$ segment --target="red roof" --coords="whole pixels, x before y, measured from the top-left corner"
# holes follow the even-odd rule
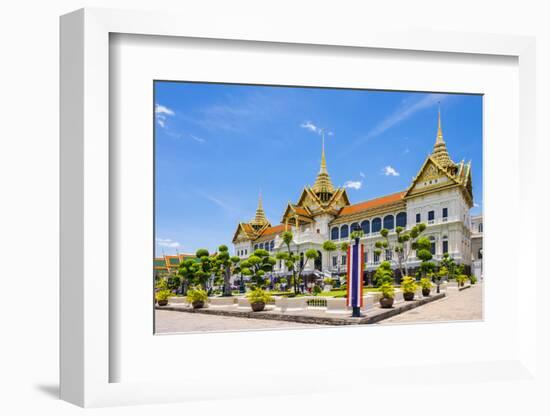
[[[406,192],[402,191],[394,194],[384,196],[352,205],[345,207],[340,211],[339,216],[348,215],[356,213],[362,211],[386,205],[398,202],[402,200]]]
[[[280,225],[269,227],[265,229],[261,235],[263,236],[271,234],[279,233],[283,231],[284,229],[284,224],[280,224]]]

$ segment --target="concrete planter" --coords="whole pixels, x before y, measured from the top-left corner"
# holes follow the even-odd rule
[[[347,307],[346,302],[347,302],[346,298],[328,298],[327,301],[327,308],[326,312],[329,313],[349,313],[349,309]]]
[[[280,297],[275,299],[275,307],[282,312],[288,311],[305,310],[307,306],[307,299],[304,297],[291,298],[285,297]]]
[[[210,306],[230,306],[234,305],[237,299],[234,297],[212,297],[208,299],[208,302]]]
[[[237,302],[238,308],[244,308],[248,309],[251,307],[248,298],[242,297],[238,298],[237,297]]]

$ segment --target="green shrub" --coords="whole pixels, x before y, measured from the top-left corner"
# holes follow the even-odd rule
[[[456,276],[456,280],[459,285],[461,285],[465,283],[468,278],[468,276],[463,274],[460,274]]]
[[[272,298],[270,294],[264,290],[260,288],[256,288],[252,290],[246,295],[250,303],[253,303],[262,302],[267,304]]]
[[[430,280],[430,279],[426,277],[427,278],[422,278],[420,281],[420,285],[422,289],[431,289],[433,285]]]
[[[380,287],[380,292],[382,293],[382,297],[387,298],[394,298],[395,291],[394,287],[391,283],[387,282],[385,283],[383,283]]]
[[[412,293],[416,292],[417,286],[416,282],[414,278],[410,276],[404,276],[402,280],[401,287],[403,293]]]
[[[326,277],[323,281],[324,284],[327,285],[332,285],[333,283],[333,279],[329,277]]]
[[[373,282],[376,287],[380,287],[382,284],[387,283],[393,284],[394,280],[393,273],[390,262],[388,261],[383,261],[378,267],[373,277]]]
[[[470,275],[469,278],[470,282],[473,286],[474,283],[475,285],[477,281],[477,277],[474,275]]]
[[[172,294],[173,293],[169,290],[165,289],[161,290],[160,289],[157,293],[156,291],[155,297],[157,301],[161,301],[168,300],[168,299]]]
[[[336,290],[347,290],[347,284],[342,284],[340,288]]]
[[[312,291],[314,295],[317,295],[321,293],[322,291],[321,287],[317,285],[314,286]]]
[[[206,291],[199,287],[196,287],[189,290],[188,289],[186,300],[187,298],[188,303],[192,303],[200,301],[206,302],[208,300],[208,296]]]

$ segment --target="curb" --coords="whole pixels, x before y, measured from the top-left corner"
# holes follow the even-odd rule
[[[191,313],[195,313],[209,315],[225,316],[269,320],[273,320],[302,323],[329,325],[356,325],[373,324],[418,307],[445,297],[446,293],[440,293],[429,297],[414,301],[407,301],[395,307],[383,311],[375,315],[358,318],[346,317],[324,317],[301,315],[295,315],[267,312],[237,311],[205,309],[197,309],[168,306],[160,307],[155,305],[155,309]]]

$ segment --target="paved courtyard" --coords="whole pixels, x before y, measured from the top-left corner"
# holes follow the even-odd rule
[[[155,309],[156,327],[156,333],[160,334],[171,333],[206,331],[212,331],[216,332],[223,331],[249,330],[266,329],[280,329],[326,327],[326,325],[307,324],[281,321],[253,319],[192,313],[184,313],[176,311],[162,310]]]
[[[176,311],[155,309],[156,333],[160,334],[190,332],[209,332],[269,329],[281,329],[327,327],[322,325],[271,320],[255,319],[227,316],[210,315],[197,313],[188,313]],[[483,284],[477,284],[462,291],[449,288],[446,297],[387,319],[379,323],[384,325],[389,324],[414,323],[469,320],[479,320],[483,319],[482,312]]]
[[[478,283],[465,290],[461,291],[454,289],[448,289],[446,297],[441,300],[430,303],[420,307],[385,320],[378,324],[412,323],[468,320],[483,320],[483,308],[482,304],[483,296],[483,284]]]

